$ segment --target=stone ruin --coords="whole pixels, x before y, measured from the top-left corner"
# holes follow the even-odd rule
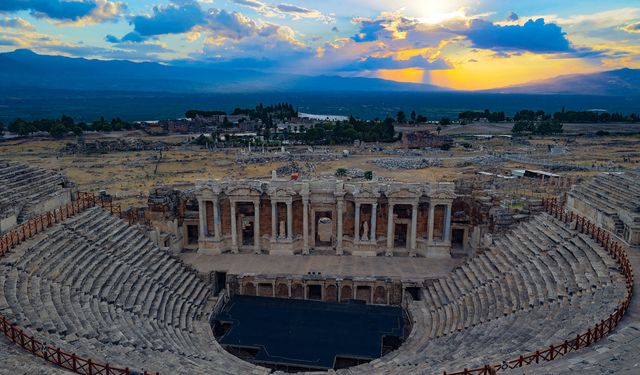
[[[35,216],[70,202],[75,189],[73,184],[62,174],[30,166],[24,163],[0,160],[0,208],[0,234],[5,232]]]
[[[110,139],[98,139],[93,141],[87,142],[84,137],[78,137],[78,141],[75,143],[68,143],[60,149],[60,154],[86,154],[105,153],[116,152],[137,151],[160,150],[166,150],[168,146],[167,142],[159,141],[150,141],[142,139],[125,137]]]
[[[547,202],[547,212],[531,212],[530,218],[513,224],[501,232],[480,232],[480,247],[443,277],[426,276],[412,282],[372,278],[274,275],[230,275],[217,287],[180,258],[157,245],[140,226],[127,223],[99,206],[87,207],[34,235],[27,234],[10,250],[3,236],[0,269],[0,311],[5,327],[0,344],[0,373],[60,373],[60,366],[78,363],[104,369],[144,369],[165,374],[283,374],[283,370],[273,369],[235,357],[214,341],[208,314],[227,300],[227,292],[251,295],[277,295],[283,298],[306,298],[313,285],[323,301],[345,301],[351,297],[367,303],[400,304],[406,310],[411,330],[398,349],[370,362],[363,361],[351,368],[314,372],[357,375],[448,373],[474,368],[475,373],[488,372],[486,365],[508,372],[505,368],[526,357],[532,364],[512,372],[568,374],[581,373],[633,373],[637,367],[637,305],[632,301],[633,268],[640,268],[636,255],[627,256],[614,237],[603,240],[604,233],[590,222],[586,231]],[[331,235],[318,235],[320,243],[331,246],[342,238],[343,253],[365,251],[365,247],[387,235],[389,226],[382,222],[385,216],[401,226],[428,228],[436,221],[452,231],[442,235],[453,243],[464,221],[485,223],[488,205],[474,200],[474,186],[392,184],[382,185],[264,181],[225,182],[203,181],[183,193],[162,187],[155,190],[146,214],[181,220],[188,226],[187,235],[194,235],[196,249],[211,250],[219,240],[221,250],[230,249],[224,256],[241,257],[244,249],[253,253],[256,244],[243,240],[252,234],[251,221],[259,231],[261,256],[266,256],[272,240],[282,243],[282,250],[304,248],[304,234],[290,216],[313,210],[322,224],[331,219]],[[569,193],[574,201],[570,209],[588,210],[576,201],[597,200],[595,218],[619,207],[636,214],[640,193],[636,174],[596,178]],[[22,191],[36,192],[43,179],[13,179],[24,166],[3,162],[0,187],[13,194]],[[284,229],[273,239],[273,224],[286,219]],[[236,222],[238,254],[234,254],[232,222]],[[387,213],[374,223],[373,206]],[[440,211],[450,215],[427,213],[441,205],[450,206]],[[393,256],[404,255],[394,241]],[[335,222],[343,222],[341,234],[334,229]],[[269,221],[274,204],[276,221]],[[425,256],[433,255],[427,243]],[[367,223],[369,228],[353,224]]]

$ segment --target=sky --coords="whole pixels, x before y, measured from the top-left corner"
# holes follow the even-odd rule
[[[261,71],[307,75],[333,75],[382,78],[397,81],[432,84],[463,90],[489,89],[551,78],[559,75],[589,73],[620,68],[640,68],[640,0],[436,0],[370,0],[310,0],[281,2],[272,0],[0,0],[0,52],[25,48],[44,54],[101,59],[122,59],[134,61],[154,61],[166,64],[214,65],[224,69],[256,69]]]

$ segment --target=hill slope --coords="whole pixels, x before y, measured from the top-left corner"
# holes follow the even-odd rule
[[[436,86],[423,84],[401,83],[379,79],[332,76],[307,76],[269,73],[246,69],[223,69],[208,65],[192,66],[185,66],[112,60],[94,60],[37,54],[29,50],[17,50],[13,52],[0,53],[0,89],[20,88],[81,90],[94,91],[130,91],[202,93],[283,91],[410,91],[423,92],[444,90]]]
[[[488,92],[514,93],[568,94],[585,95],[631,96],[635,96],[640,95],[640,69],[625,69],[615,70],[589,74],[571,75],[561,76],[541,81],[532,82],[524,85],[512,86],[490,90]]]

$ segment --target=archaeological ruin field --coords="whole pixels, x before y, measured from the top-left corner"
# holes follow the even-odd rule
[[[152,136],[141,131],[86,134],[81,138],[17,138],[0,141],[0,354],[0,374],[18,366],[30,374],[286,374],[511,374],[636,373],[639,363],[637,272],[640,266],[640,125],[566,124],[564,134],[549,136],[515,136],[502,124],[473,124],[429,130],[440,133],[447,145],[364,142],[335,146],[280,145],[227,148],[195,145],[190,135]]]

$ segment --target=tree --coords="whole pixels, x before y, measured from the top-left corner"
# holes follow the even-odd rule
[[[422,115],[418,115],[416,121],[418,123],[426,123],[428,121],[427,117]]]
[[[1,138],[4,134],[5,127],[3,123],[1,121],[0,124],[0,136]]]
[[[67,129],[64,124],[60,123],[59,123],[52,126],[49,131],[50,135],[55,138],[61,138],[67,133]]]
[[[73,118],[70,117],[63,114],[60,121],[62,125],[63,125],[66,127],[70,127],[74,125],[74,121]]]
[[[371,171],[365,171],[364,173],[364,177],[365,179],[370,181],[373,180],[373,172]]]
[[[447,117],[444,117],[440,119],[439,124],[445,126],[446,126],[451,124],[451,120]]]
[[[347,174],[347,169],[345,168],[338,168],[335,173],[335,176],[338,177],[345,177]]]
[[[518,121],[514,123],[514,124],[511,131],[517,134],[525,132],[531,132],[534,130],[535,126],[533,122],[531,121]]]
[[[408,121],[407,120],[405,113],[403,111],[399,111],[397,114],[397,122],[400,124],[404,124]]]
[[[412,111],[410,116],[413,123],[415,123],[417,119],[417,115],[415,111],[416,110],[412,110]]]
[[[442,129],[441,125],[440,127],[439,125],[436,130],[437,130],[438,135],[440,135],[440,133]]]
[[[223,120],[223,128],[230,128],[232,124],[230,122],[226,116],[225,116]]]

